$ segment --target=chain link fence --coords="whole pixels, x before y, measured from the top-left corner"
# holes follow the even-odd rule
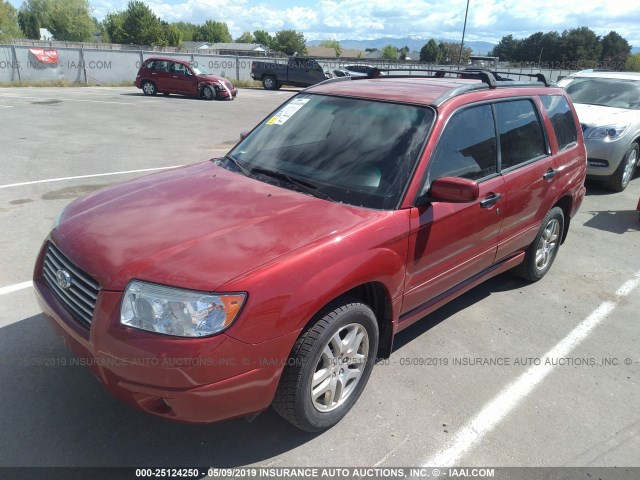
[[[149,57],[158,56],[189,61],[203,67],[211,73],[233,80],[250,81],[251,65],[253,61],[264,61],[283,64],[287,62],[287,58],[276,58],[212,55],[134,50],[111,50],[79,47],[57,47],[58,63],[45,63],[39,60],[33,52],[33,47],[22,45],[0,45],[0,83],[5,82],[31,83],[63,81],[82,84],[113,84],[133,81],[142,62]],[[410,75],[425,74],[418,69],[434,69],[455,70],[456,66],[401,62],[372,59],[317,59],[323,68],[331,70],[344,65],[359,63],[385,68],[400,68]],[[509,76],[517,80],[525,80],[529,78],[521,75],[528,73],[543,73],[548,79],[555,81],[575,71],[567,69],[543,69],[532,67],[505,67],[498,70],[509,72]]]

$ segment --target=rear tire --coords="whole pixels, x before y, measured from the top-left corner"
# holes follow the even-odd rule
[[[554,207],[547,214],[543,220],[540,229],[533,242],[526,250],[524,261],[512,270],[515,274],[531,282],[535,282],[541,279],[548,271],[551,267],[556,257],[564,231],[564,213],[562,209],[558,207]]]
[[[354,299],[343,299],[343,301],[330,305],[312,326],[301,335],[294,345],[288,362],[283,371],[272,406],[276,412],[291,423],[304,431],[317,432],[330,428],[341,420],[357,401],[368,380],[375,362],[378,344],[379,330],[375,315],[368,306]]]
[[[157,93],[157,89],[154,83],[150,81],[144,81],[141,86],[141,88],[144,94],[148,96],[155,96]]]
[[[635,142],[630,145],[617,169],[604,183],[606,189],[616,192],[621,192],[625,190],[633,176],[637,164],[638,164],[639,145]]]
[[[273,76],[264,76],[262,80],[263,88],[267,90],[275,90],[278,88],[276,78]]]

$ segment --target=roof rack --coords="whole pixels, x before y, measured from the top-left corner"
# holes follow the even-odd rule
[[[473,90],[480,90],[485,88],[494,89],[498,87],[525,87],[540,83],[546,87],[553,86],[542,73],[532,74],[482,70],[477,71],[461,70],[427,69],[380,69],[376,68],[377,71],[365,76],[347,76],[328,79],[321,83],[330,83],[346,81],[363,80],[374,78],[388,79],[407,78],[443,78],[447,75],[464,75],[470,77],[479,79],[483,83],[471,84],[465,84],[447,91],[435,99],[430,105],[438,107],[447,100]],[[505,81],[496,80],[494,73],[508,75],[520,75],[535,78],[536,82]],[[380,76],[380,72],[404,72],[404,75],[398,75]],[[424,72],[433,73],[433,75],[421,75],[405,74],[408,72]]]

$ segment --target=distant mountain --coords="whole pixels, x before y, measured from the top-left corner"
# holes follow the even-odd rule
[[[374,48],[381,49],[390,44],[397,48],[401,48],[405,46],[409,47],[409,51],[419,51],[427,43],[429,39],[414,35],[410,35],[402,38],[384,37],[368,40],[340,40],[341,47],[345,49],[355,49],[364,50],[368,48]],[[496,45],[492,43],[480,41],[465,42],[465,46],[470,47],[475,55],[483,55],[490,51]],[[318,46],[322,40],[311,40],[306,43],[310,46]],[[443,41],[459,42],[459,40],[440,39],[436,39],[436,42]]]

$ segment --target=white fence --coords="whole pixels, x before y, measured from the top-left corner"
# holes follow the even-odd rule
[[[56,48],[58,55],[58,63],[52,64],[40,62],[29,49],[33,47],[18,45],[0,45],[0,82],[42,82],[62,80],[84,84],[94,84],[132,82],[142,62],[147,58],[154,56],[183,59],[197,63],[211,73],[235,80],[250,80],[251,63],[255,60],[282,63],[286,63],[287,58],[278,58],[208,55],[163,52],[126,50],[109,50],[90,48]],[[452,70],[453,66],[439,66],[431,64],[424,64],[365,59],[356,60],[318,59],[320,64],[329,69],[335,68],[343,64],[364,63],[382,68],[401,68],[411,75],[422,74],[415,69],[425,68]],[[502,69],[510,72],[510,77],[519,80],[528,78],[519,76],[525,73],[542,73],[549,79],[554,81],[573,72],[569,70],[557,70],[523,67]]]

